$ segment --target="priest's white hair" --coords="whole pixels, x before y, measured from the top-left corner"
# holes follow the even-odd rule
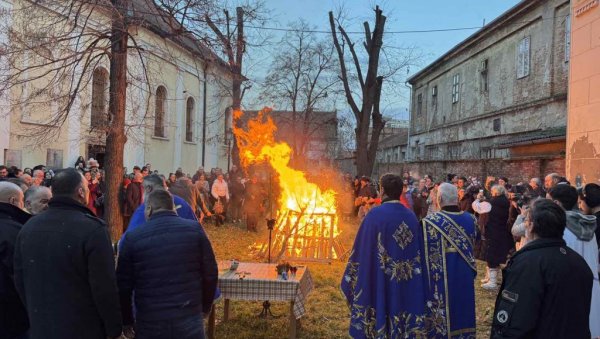
[[[438,188],[438,201],[440,207],[447,206],[453,206],[458,205],[458,192],[457,188],[453,184],[447,183],[442,183]]]

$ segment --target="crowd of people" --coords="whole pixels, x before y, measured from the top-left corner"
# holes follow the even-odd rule
[[[350,333],[353,338],[394,337],[400,335],[434,337],[475,337],[474,279],[476,275],[475,258],[487,262],[486,274],[481,281],[483,289],[498,291],[492,327],[492,338],[526,337],[530,338],[600,338],[600,226],[600,185],[593,183],[577,188],[557,173],[513,184],[505,177],[488,177],[481,183],[477,178],[448,174],[444,181],[435,182],[430,175],[415,179],[408,172],[401,175],[384,175],[376,188],[367,177],[356,178],[346,177],[355,199],[354,209],[349,213],[363,219],[341,285],[352,311]]]
[[[167,175],[152,169],[152,164],[148,163],[143,166],[134,166],[132,172],[124,174],[119,200],[124,218],[123,232],[129,227],[132,215],[143,202],[144,192],[143,179],[152,173],[164,179],[169,190],[173,195],[184,200],[193,210],[198,219],[205,223],[211,220],[219,227],[229,220],[235,224],[241,224],[245,221],[248,231],[257,231],[259,222],[269,209],[273,195],[265,180],[260,180],[259,175],[255,174],[247,178],[235,165],[225,174],[221,168],[214,168],[207,172],[200,166],[193,175],[186,173],[180,168]],[[73,167],[84,175],[88,183],[89,195],[87,206],[97,217],[104,219],[104,200],[106,191],[105,174],[98,161],[92,158],[86,161],[80,156]],[[0,165],[0,180],[11,182],[19,186],[25,192],[32,188],[44,187],[49,188],[56,173],[42,165],[22,170],[14,166],[8,167]],[[50,190],[41,190],[46,206],[49,199]]]
[[[348,217],[360,218],[361,222],[342,282],[342,289],[352,310],[350,333],[355,338],[390,337],[475,337],[475,297],[476,257],[488,265],[481,287],[498,292],[491,331],[493,338],[521,337],[600,338],[599,226],[600,210],[600,186],[592,182],[578,189],[556,173],[512,185],[506,177],[488,177],[483,180],[451,174],[437,183],[429,174],[420,179],[406,173],[384,175],[376,186],[369,178],[345,176],[347,193],[354,197],[344,210]],[[261,217],[270,204],[267,185],[256,175],[247,180],[235,166],[227,174],[216,168],[207,173],[201,167],[191,176],[180,169],[163,176],[146,164],[125,175],[120,196],[126,221],[117,247],[111,240],[104,220],[104,174],[97,161],[79,159],[73,168],[52,171],[40,165],[30,169],[0,166],[0,338],[82,338],[132,338],[203,338],[203,317],[209,313],[217,291],[217,266],[211,245],[199,221],[213,219],[216,225],[245,222],[248,231],[256,231]]]
[[[0,338],[164,338],[204,338],[203,318],[209,313],[217,290],[217,266],[211,245],[199,222],[205,225],[212,218],[218,227],[226,221],[239,225],[245,219],[248,231],[257,231],[261,217],[269,206],[269,187],[255,175],[245,179],[235,166],[226,174],[216,167],[206,174],[201,166],[193,175],[183,173],[181,168],[168,175],[161,175],[148,164],[142,167],[135,166],[132,172],[125,174],[119,197],[124,217],[123,235],[115,246],[111,240],[103,218],[106,189],[103,170],[95,159],[85,161],[81,156],[73,167],[54,171],[42,165],[22,170],[15,167],[0,166]]]

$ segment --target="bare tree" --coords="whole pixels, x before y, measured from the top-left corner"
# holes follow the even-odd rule
[[[12,114],[21,116],[20,128],[11,132],[19,137],[29,139],[32,145],[46,144],[59,137],[73,120],[83,120],[83,116],[75,114],[80,107],[82,111],[91,105],[100,114],[91,118],[87,137],[106,144],[105,165],[107,190],[105,194],[105,218],[110,228],[113,241],[120,237],[123,225],[119,197],[123,174],[123,158],[128,128],[144,125],[147,104],[143,106],[139,122],[127,121],[127,109],[132,106],[127,91],[142,90],[149,100],[152,92],[146,63],[150,57],[162,51],[138,44],[135,32],[140,28],[146,28],[164,38],[177,43],[193,55],[209,62],[219,59],[209,49],[198,43],[198,37],[203,36],[203,31],[195,24],[213,4],[210,0],[79,0],[75,1],[17,1],[11,10],[0,15],[0,26],[5,35],[0,41],[0,96],[8,101],[8,107],[2,107],[2,115]],[[108,101],[91,102],[89,92],[95,70],[108,64],[110,71],[101,76],[109,83],[106,87]],[[135,57],[135,64],[129,60],[131,56]]]
[[[339,75],[343,85],[346,100],[354,116],[356,143],[356,166],[357,174],[370,176],[373,170],[380,136],[385,124],[382,113],[381,103],[384,80],[393,83],[400,70],[413,62],[416,56],[410,53],[401,58],[390,58],[383,48],[383,38],[386,19],[377,5],[374,10],[375,14],[375,23],[372,32],[369,22],[363,22],[364,38],[363,45],[366,57],[362,58],[349,35],[342,26],[339,20],[335,18],[333,12],[329,12],[329,19],[333,42],[337,52],[340,68]],[[382,53],[385,63],[381,66],[381,57]],[[351,63],[351,68],[346,64]],[[348,50],[350,55],[345,54]]]
[[[227,6],[216,7],[217,10],[206,13],[200,23],[205,22],[213,35],[206,35],[205,40],[210,45],[216,48],[218,45],[231,70],[232,76],[230,88],[230,95],[232,99],[232,104],[230,109],[226,118],[227,123],[225,137],[227,142],[229,137],[230,124],[237,124],[238,120],[228,114],[232,112],[239,112],[242,107],[242,102],[245,92],[251,87],[244,73],[244,60],[247,53],[247,47],[252,46],[259,46],[265,43],[266,38],[259,37],[249,42],[247,38],[247,34],[246,25],[263,26],[267,19],[267,12],[263,1],[259,0],[254,1],[249,1],[242,5],[235,8],[235,17],[232,16]],[[238,166],[240,165],[239,153],[237,142],[234,142],[231,152],[233,163]],[[218,12],[222,7],[222,13]]]
[[[276,48],[279,52],[275,54],[274,59],[264,83],[260,99],[275,103],[276,109],[289,110],[291,114],[283,114],[277,117],[287,125],[292,126],[296,133],[292,133],[293,162],[300,164],[305,159],[308,143],[318,132],[322,132],[332,124],[337,125],[337,121],[324,121],[333,117],[321,117],[317,111],[326,108],[332,109],[335,104],[334,100],[339,90],[339,79],[336,71],[338,66],[334,54],[333,46],[328,41],[317,39],[308,24],[303,20],[289,24],[288,32],[282,38]]]

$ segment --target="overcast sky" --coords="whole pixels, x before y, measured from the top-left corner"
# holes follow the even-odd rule
[[[320,30],[329,31],[328,11],[337,9],[341,3],[353,21],[344,28],[349,31],[362,31],[362,22],[366,20],[373,21],[375,3],[379,4],[387,18],[385,32],[448,29],[474,27],[481,27],[484,22],[488,23],[495,18],[519,2],[518,0],[434,0],[424,1],[390,0],[379,2],[368,0],[265,0],[268,7],[272,9],[274,18],[273,27],[286,27],[288,23],[302,18]],[[466,29],[442,32],[391,34],[384,35],[384,45],[395,47],[417,46],[424,56],[420,66],[409,70],[410,74],[414,74],[470,35],[478,29]],[[388,114],[397,118],[409,118],[405,113],[408,106],[408,89],[394,95],[386,95]],[[258,60],[254,60],[251,72],[259,83],[269,67],[269,52]],[[279,41],[283,33],[273,32],[273,41]],[[342,101],[337,109],[348,109]],[[363,37],[359,35],[356,39]]]

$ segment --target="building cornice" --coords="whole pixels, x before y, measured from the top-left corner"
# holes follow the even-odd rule
[[[515,105],[479,115],[463,119],[459,121],[447,123],[434,127],[422,132],[411,134],[410,138],[428,134],[434,131],[454,126],[459,126],[471,122],[487,119],[515,111],[527,109],[555,102],[567,100],[567,93],[561,93],[555,95],[527,103]],[[465,139],[469,141],[474,139]]]

